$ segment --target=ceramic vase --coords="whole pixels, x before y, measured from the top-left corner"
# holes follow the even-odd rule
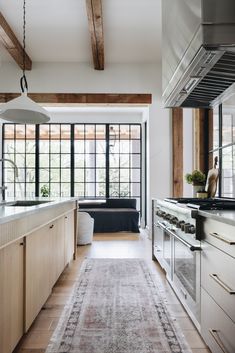
[[[196,198],[197,196],[198,191],[202,190],[203,186],[201,185],[193,185],[193,197]]]

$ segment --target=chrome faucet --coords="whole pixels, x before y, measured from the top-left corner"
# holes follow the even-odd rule
[[[6,158],[2,158],[1,160],[0,158],[0,162],[7,162],[11,163],[15,171],[15,176],[18,177],[18,168],[16,164],[10,159]],[[7,188],[3,183],[3,178],[2,180],[2,185],[0,187],[1,194],[2,198],[1,196],[2,201],[5,201],[5,191]]]

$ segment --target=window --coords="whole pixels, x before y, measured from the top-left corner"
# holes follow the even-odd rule
[[[31,197],[35,195],[35,125],[21,125],[7,124],[3,126],[3,158],[8,158],[15,162],[18,167],[18,177],[16,178],[15,172],[10,163],[4,162],[4,173],[3,178],[7,187],[7,191],[6,193],[8,197]]]
[[[74,178],[75,184],[75,195],[86,198],[106,197],[106,125],[88,125],[80,124],[74,126],[74,156],[75,174]]]
[[[48,124],[39,126],[39,191],[45,185],[47,185],[51,197],[61,196],[62,197],[70,196],[71,192],[71,126],[64,124]]]
[[[215,156],[219,156],[219,168],[221,172],[220,175],[219,185],[218,196],[222,197],[226,197],[233,198],[235,197],[235,95],[233,95],[221,105],[217,107],[213,110],[213,148],[210,152],[213,156],[213,161]]]
[[[6,197],[41,196],[41,187],[46,187],[51,197],[79,196],[81,198],[114,198],[119,197],[136,198],[138,207],[140,210],[141,188],[141,126],[137,124],[53,124],[31,125],[3,124],[3,157],[12,159],[19,168],[19,179],[15,178],[14,171],[10,165],[5,164],[4,180],[8,188]]]

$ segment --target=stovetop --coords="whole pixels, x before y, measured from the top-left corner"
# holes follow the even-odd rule
[[[176,204],[178,203],[181,204],[185,204],[187,207],[195,209],[206,210],[235,210],[235,199],[217,198],[207,198],[203,199],[197,198],[166,198],[165,201]]]

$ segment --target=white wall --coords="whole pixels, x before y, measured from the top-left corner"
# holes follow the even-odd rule
[[[162,198],[171,195],[171,158],[170,119],[169,110],[163,109],[161,101],[161,65],[147,64],[128,64],[123,65],[117,64],[107,65],[104,71],[96,71],[89,64],[73,63],[34,63],[33,68],[31,72],[27,72],[27,76],[30,92],[53,93],[142,93],[152,93],[152,104],[149,111],[147,138],[147,149],[148,153],[147,162],[147,168],[149,184],[148,192],[148,223],[149,227],[151,223],[151,198],[154,197]],[[22,73],[14,63],[3,63],[0,69],[0,92],[19,92],[19,79]]]

